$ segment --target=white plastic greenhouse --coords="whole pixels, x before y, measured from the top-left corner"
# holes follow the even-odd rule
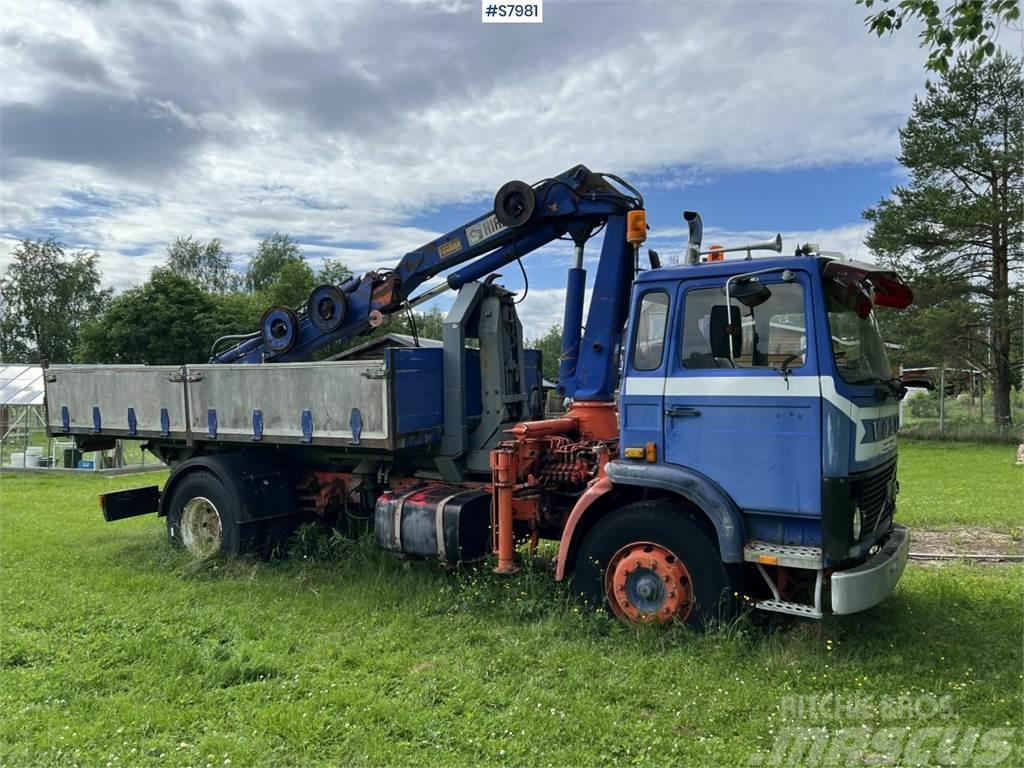
[[[114,449],[83,454],[76,449],[72,439],[48,438],[45,427],[43,368],[37,365],[0,365],[0,467],[21,469],[52,468],[92,470],[151,465],[155,468],[160,464],[156,458],[141,451],[137,444],[123,444],[119,441]]]

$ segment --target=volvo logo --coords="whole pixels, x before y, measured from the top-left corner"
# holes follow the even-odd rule
[[[898,414],[891,414],[891,415],[873,419],[863,419],[864,431],[864,435],[861,444],[878,442],[891,437],[895,436],[898,428]]]

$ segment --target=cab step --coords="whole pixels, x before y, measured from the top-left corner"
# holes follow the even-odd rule
[[[757,540],[753,540],[744,546],[744,561],[768,565],[774,565],[815,570],[822,568],[822,551],[820,547],[796,545],[783,545]]]
[[[814,606],[806,604],[776,600],[764,600],[756,603],[756,608],[767,611],[792,615],[808,618],[819,619],[823,618],[823,613]]]
[[[823,617],[823,602],[824,570],[820,568],[816,571],[813,605],[783,600],[779,589],[760,562],[756,562],[755,567],[760,573],[772,593],[773,599],[763,600],[757,602],[754,607],[766,611],[819,619]]]

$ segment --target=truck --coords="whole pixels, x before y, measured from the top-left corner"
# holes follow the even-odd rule
[[[781,236],[764,243],[703,250],[701,215],[686,211],[689,237],[681,264],[663,264],[657,252],[639,253],[648,233],[643,196],[624,179],[580,165],[534,184],[511,180],[497,191],[492,209],[401,257],[396,266],[314,289],[303,306],[268,308],[253,334],[218,338],[203,365],[46,366],[46,420],[51,437],[72,437],[81,451],[107,449],[117,440],[137,440],[172,468],[165,484],[106,494],[99,500],[107,522],[152,513],[165,520],[169,542],[198,555],[274,552],[305,521],[318,520],[344,531],[372,531],[377,545],[401,556],[435,558],[450,565],[494,558],[494,571],[512,576],[544,539],[557,542],[553,576],[627,624],[682,623],[700,629],[735,615],[744,596],[755,609],[812,618],[863,611],[891,593],[908,561],[909,531],[894,522],[898,489],[896,432],[901,385],[893,376],[874,314],[875,307],[904,308],[912,302],[911,288],[892,270],[831,255],[808,243],[783,256]],[[545,415],[540,352],[525,348],[514,293],[498,284],[496,272],[557,239],[573,243],[566,285],[557,393],[568,405],[564,413]],[[323,359],[325,351],[372,331],[449,289],[457,293],[443,323],[442,345],[384,349],[383,359]],[[584,322],[589,280],[584,246],[602,234]]]

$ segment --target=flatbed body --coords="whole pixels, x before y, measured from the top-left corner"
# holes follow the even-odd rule
[[[47,426],[52,434],[96,437],[165,439],[251,445],[310,445],[390,451],[435,445],[440,439],[443,422],[442,350],[441,349],[388,349],[384,360],[287,363],[274,365],[98,366],[51,366],[46,373]]]

